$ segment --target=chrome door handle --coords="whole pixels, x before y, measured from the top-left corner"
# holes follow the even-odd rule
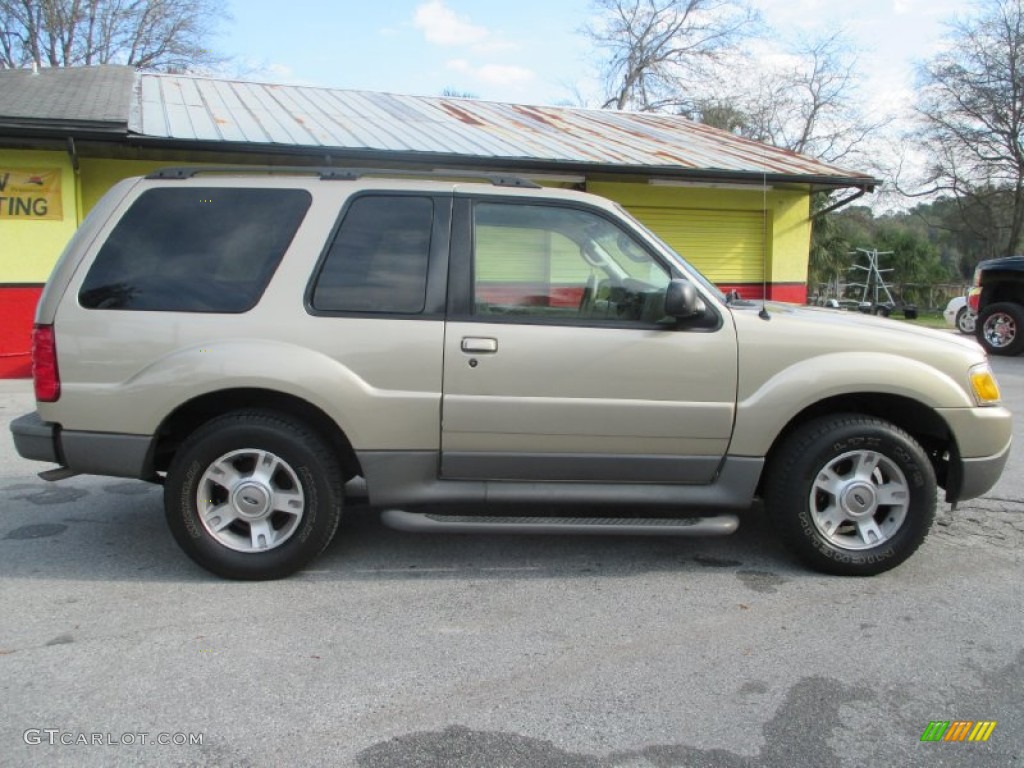
[[[474,337],[464,337],[461,342],[461,348],[463,352],[472,353],[496,353],[498,349],[498,342],[496,338]]]

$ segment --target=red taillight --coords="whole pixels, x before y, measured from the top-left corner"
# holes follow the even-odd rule
[[[968,307],[977,314],[979,309],[981,290],[980,288],[973,288],[968,292],[967,301]]]
[[[32,344],[32,367],[36,400],[43,402],[53,402],[59,399],[60,393],[60,383],[57,362],[54,330],[52,325],[35,325],[33,329]]]

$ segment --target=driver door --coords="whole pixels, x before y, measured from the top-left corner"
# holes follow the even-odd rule
[[[518,202],[463,198],[457,200],[443,381],[441,474],[443,478],[492,480],[710,483],[727,448],[733,423],[737,369],[735,336],[730,319],[709,308],[711,322],[689,326],[664,317],[664,294],[673,273],[644,242],[601,209],[531,199]]]

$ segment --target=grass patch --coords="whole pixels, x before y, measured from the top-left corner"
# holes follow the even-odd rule
[[[941,312],[937,311],[919,311],[918,316],[916,320],[906,320],[901,312],[894,312],[891,316],[892,318],[925,327],[931,328],[946,329],[951,328],[947,324]]]

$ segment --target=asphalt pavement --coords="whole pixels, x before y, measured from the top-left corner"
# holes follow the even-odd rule
[[[717,766],[1024,766],[1024,568],[1024,418],[1015,420],[1016,452],[996,489],[952,512],[942,503],[937,524],[920,551],[898,569],[868,580],[830,577],[807,571],[782,550],[757,508],[743,517],[738,534],[722,539],[419,535],[391,531],[367,508],[351,505],[335,542],[311,568],[287,581],[233,584],[207,575],[179,552],[164,524],[159,488],[136,481],[83,477],[47,484],[34,476],[43,467],[15,456],[6,427],[11,418],[33,408],[29,382],[0,382],[0,766],[42,766],[507,766],[515,768]],[[931,721],[996,721],[986,742],[928,742],[921,737]],[[1008,404],[1024,415],[1024,357],[993,360]]]

